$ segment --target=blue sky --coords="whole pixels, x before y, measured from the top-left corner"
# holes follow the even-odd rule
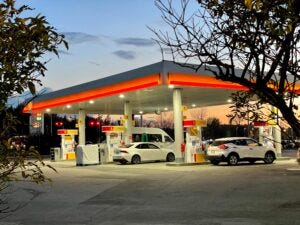
[[[146,26],[164,30],[168,28],[161,19],[160,11],[156,7],[153,0],[17,0],[19,3],[28,5],[34,9],[33,13],[45,15],[49,23],[56,28],[58,32],[64,34],[69,42],[69,51],[62,49],[59,59],[51,55],[51,61],[48,63],[46,77],[42,79],[44,86],[56,90],[97,79],[146,65],[163,60],[158,45],[150,39],[155,36]]]

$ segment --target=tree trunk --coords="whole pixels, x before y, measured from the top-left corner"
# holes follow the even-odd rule
[[[297,138],[300,138],[300,122],[296,117],[294,112],[289,108],[288,108],[286,104],[279,103],[278,102],[277,107],[281,112],[283,117],[288,123],[291,127]]]

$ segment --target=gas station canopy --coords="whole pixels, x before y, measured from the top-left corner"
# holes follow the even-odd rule
[[[162,61],[157,63],[89,82],[63,89],[38,96],[31,101],[24,109],[24,112],[31,113],[33,112],[52,113],[77,114],[79,110],[84,109],[86,113],[113,114],[124,114],[124,102],[129,101],[132,105],[132,110],[133,114],[140,114],[141,110],[143,114],[150,113],[158,113],[162,111],[173,111],[173,88],[180,89],[182,94],[182,104],[189,108],[193,105],[199,107],[215,105],[226,104],[232,92],[239,90],[248,90],[239,84],[217,80],[212,73],[201,67],[196,73],[195,70],[175,63],[170,61]]]

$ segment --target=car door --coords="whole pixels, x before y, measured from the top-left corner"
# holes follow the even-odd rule
[[[233,150],[235,147],[235,150],[239,155],[240,158],[246,158],[250,157],[249,146],[248,148],[247,143],[245,139],[238,139],[240,140],[236,140],[232,143],[236,146],[233,146]]]
[[[149,146],[149,150],[151,153],[151,160],[160,160],[164,159],[163,153],[162,149],[157,146],[157,145],[149,143],[148,146]]]
[[[247,144],[247,145],[249,149],[249,157],[252,158],[264,158],[265,152],[265,147],[259,144],[259,143],[252,139],[248,139],[246,140]]]
[[[151,152],[149,151],[149,147],[147,143],[143,143],[138,145],[137,144],[136,149],[139,151],[137,151],[140,156],[142,161],[147,161],[151,160]]]

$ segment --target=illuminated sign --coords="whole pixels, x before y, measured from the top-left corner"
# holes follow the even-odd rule
[[[41,127],[42,125],[42,113],[38,112],[34,113],[32,113],[31,116],[31,123],[33,128],[37,129]]]
[[[256,127],[263,126],[272,126],[277,125],[276,121],[256,121],[252,122],[252,125]]]
[[[205,120],[184,120],[183,122],[183,126],[186,127],[193,127],[197,126],[206,127],[207,125],[207,121]]]
[[[123,126],[102,126],[102,132],[123,132],[125,131],[125,127]]]
[[[76,129],[58,129],[57,132],[58,135],[78,135],[78,130]]]
[[[37,128],[41,127],[41,124],[38,122],[33,122],[33,126],[32,124],[33,128]]]

